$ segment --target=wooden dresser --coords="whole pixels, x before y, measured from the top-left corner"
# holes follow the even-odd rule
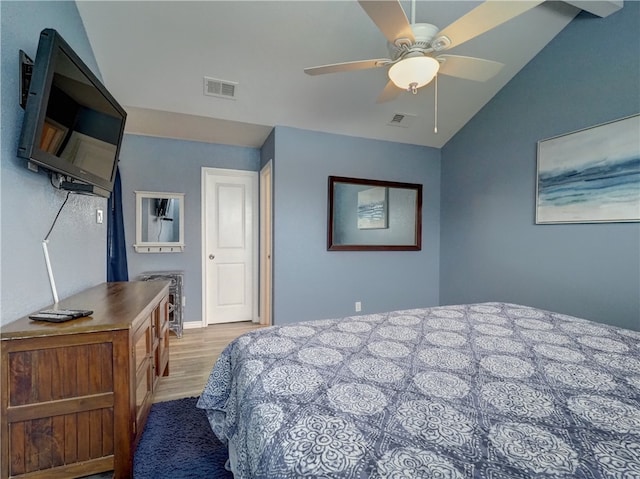
[[[56,309],[89,309],[94,311],[92,316],[61,323],[35,322],[26,317],[2,327],[1,332],[0,388],[1,411],[0,428],[0,478],[70,478],[114,470],[114,478],[131,478],[135,448],[143,430],[154,390],[160,377],[169,373],[168,282],[161,281],[104,283],[61,301]]]

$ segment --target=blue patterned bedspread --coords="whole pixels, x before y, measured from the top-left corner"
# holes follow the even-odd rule
[[[511,304],[486,303],[410,310],[307,322],[256,330],[233,341],[219,357],[197,405],[206,410],[213,431],[229,447],[231,467],[235,478],[480,478],[484,479],[541,478],[640,478],[640,333],[563,315]]]

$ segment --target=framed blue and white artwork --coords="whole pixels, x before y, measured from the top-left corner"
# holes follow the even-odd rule
[[[388,227],[387,216],[387,201],[388,189],[385,187],[372,187],[358,192],[357,217],[357,223],[358,229],[383,229]]]
[[[567,223],[640,222],[640,114],[589,128],[539,141],[537,153],[536,218],[536,224]]]

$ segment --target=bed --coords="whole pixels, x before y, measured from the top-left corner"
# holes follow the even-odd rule
[[[418,309],[297,323],[255,330],[234,340],[218,358],[197,405],[205,411],[215,435],[229,447],[229,467],[237,478],[438,478],[529,479],[533,477],[640,478],[640,333],[560,314],[508,303],[481,303]]]

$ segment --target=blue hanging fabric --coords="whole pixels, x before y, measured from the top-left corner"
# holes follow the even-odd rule
[[[119,170],[117,168],[113,191],[108,201],[107,253],[107,282],[124,281],[128,281],[128,274],[123,214],[122,209],[122,199],[121,182]]]

